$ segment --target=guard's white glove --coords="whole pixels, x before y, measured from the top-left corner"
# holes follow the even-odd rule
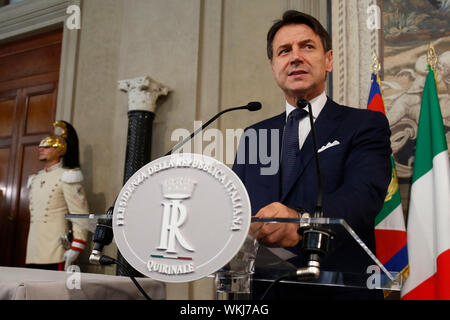
[[[65,263],[64,270],[67,270],[68,267],[73,264],[73,263],[78,257],[80,253],[80,251],[69,249],[64,253],[64,257]]]
[[[78,257],[80,253],[84,250],[86,243],[85,241],[77,239],[74,239],[71,244],[71,248],[64,253],[65,266],[64,268],[66,271],[68,267],[73,264],[73,263]]]

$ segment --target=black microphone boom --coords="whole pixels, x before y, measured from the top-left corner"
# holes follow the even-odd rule
[[[318,149],[317,144],[317,140],[314,125],[312,110],[311,104],[307,100],[299,99],[297,103],[297,107],[302,109],[308,106],[308,112],[311,128],[311,132],[313,145],[313,149],[316,167],[317,176],[318,190],[317,203],[314,215],[314,217],[318,218],[323,216],[322,205],[323,192],[322,185],[322,180],[319,162]]]
[[[320,276],[320,261],[323,256],[327,254],[329,248],[330,240],[333,239],[334,235],[332,231],[326,228],[320,226],[316,223],[302,225],[297,232],[302,235],[302,251],[307,257],[307,266],[285,274],[274,281],[263,294],[262,299],[264,298],[271,288],[282,280],[317,280]],[[303,99],[299,99],[296,104],[298,108],[303,109],[308,106],[308,114],[311,126],[311,134],[313,142],[313,149],[316,165],[318,188],[318,194],[317,201],[313,218],[319,218],[323,217],[322,200],[323,193],[318,151],[311,104],[307,101]]]
[[[322,227],[314,223],[313,224],[302,227],[299,230],[303,237],[302,244],[302,250],[308,257],[307,267],[297,269],[297,271],[288,275],[288,278],[305,279],[318,279],[320,274],[320,261],[323,256],[327,254],[329,247],[330,241],[334,236],[333,232],[329,229]],[[323,196],[322,180],[319,162],[319,157],[317,145],[317,140],[315,131],[311,104],[307,101],[303,99],[299,99],[297,103],[297,107],[302,109],[308,106],[308,111],[311,127],[311,132],[317,175],[318,190],[317,193],[317,202],[313,218],[322,218],[323,216],[322,200]]]
[[[165,154],[165,156],[167,156],[171,154],[180,148],[187,142],[193,138],[196,135],[203,130],[219,117],[223,114],[231,111],[245,109],[251,111],[256,111],[260,110],[262,106],[260,102],[255,101],[253,102],[249,102],[247,105],[243,106],[226,109],[218,113],[199,128],[192,133],[189,137],[187,137],[182,141]]]

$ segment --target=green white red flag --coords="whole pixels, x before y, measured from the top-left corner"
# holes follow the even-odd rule
[[[443,299],[450,299],[450,172],[448,150],[436,85],[434,70],[430,67],[426,80],[422,100],[419,120],[408,217],[407,232],[410,274],[402,289],[402,299],[408,300]]]

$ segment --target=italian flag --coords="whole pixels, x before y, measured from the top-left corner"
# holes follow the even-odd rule
[[[416,145],[407,230],[410,274],[402,289],[402,299],[411,300],[450,299],[450,173],[448,151],[441,112],[438,97],[434,71],[429,66],[429,72],[426,79],[421,106]]]
[[[407,275],[408,267],[407,238],[406,231],[396,170],[395,163],[393,156],[391,154],[392,172],[392,176],[383,207],[375,219],[376,256],[389,272],[402,273],[404,279]],[[367,109],[381,112],[385,115],[385,108],[380,83],[379,75],[372,74],[372,82]]]

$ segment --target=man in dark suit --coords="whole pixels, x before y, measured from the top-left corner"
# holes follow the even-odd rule
[[[286,102],[286,112],[247,128],[241,140],[233,169],[245,184],[250,197],[253,214],[258,217],[299,217],[299,207],[313,215],[317,201],[318,187],[309,119],[297,106],[299,98],[311,102],[323,185],[323,211],[325,217],[344,219],[362,239],[371,251],[375,253],[374,220],[382,206],[391,176],[390,147],[390,133],[388,121],[382,113],[340,106],[325,95],[325,82],[327,73],[332,71],[333,56],[330,36],[314,17],[295,11],[288,11],[270,29],[267,36],[267,51],[274,79],[285,94]],[[344,232],[339,232],[328,253],[321,262],[322,270],[336,270],[348,272],[365,273],[368,266],[374,264],[363,250]],[[305,266],[306,260],[300,249],[303,237],[297,232],[300,225],[293,223],[253,223],[252,230],[261,243],[268,247],[282,247],[293,253],[288,261],[298,266]],[[274,174],[264,174],[265,165],[260,160],[252,161],[263,144],[266,150],[278,150],[278,155],[271,154],[272,159],[280,157],[280,169]],[[255,132],[256,139],[251,140],[249,132]],[[267,135],[257,134],[267,129]]]

